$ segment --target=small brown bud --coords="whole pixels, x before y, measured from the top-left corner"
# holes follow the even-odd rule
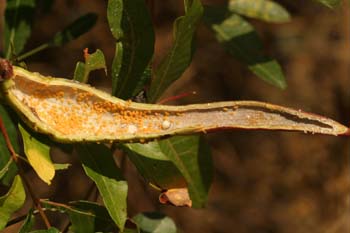
[[[11,64],[8,60],[2,59],[0,59],[0,81],[2,81],[4,79],[8,79],[12,77],[13,75],[13,68]]]

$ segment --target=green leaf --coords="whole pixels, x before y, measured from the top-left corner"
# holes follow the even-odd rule
[[[7,194],[4,194],[6,195],[0,197],[0,230],[4,229],[6,225],[12,214],[16,211],[21,208],[25,201],[25,191],[21,180],[19,176],[15,176],[15,177],[11,187]]]
[[[78,61],[75,68],[73,79],[78,81],[81,80],[83,80],[79,82],[83,82],[85,78],[85,74],[86,70],[85,63],[80,61]],[[84,83],[86,83],[85,81]]]
[[[157,141],[153,141],[145,144],[135,143],[128,143],[122,145],[123,149],[127,152],[129,158],[136,167],[141,175],[150,183],[155,186],[159,187],[160,189],[164,189],[179,188],[186,187],[186,182],[179,170],[175,166],[163,153],[160,149],[159,145]]]
[[[277,3],[273,1],[267,0],[230,0],[228,6],[230,11],[246,16],[262,20],[269,22],[280,23],[288,22],[290,20],[290,16],[288,12],[284,7]]]
[[[140,233],[139,229],[135,229],[125,228],[124,232],[122,233]]]
[[[83,211],[88,213],[94,217],[94,224],[95,228],[94,230],[98,232],[112,232],[116,231],[115,223],[114,223],[109,214],[106,208],[97,203],[93,202],[85,201],[75,201],[77,202],[72,202],[70,203],[74,208],[75,209],[80,211],[81,212]]]
[[[191,62],[194,50],[194,36],[196,28],[202,16],[203,12],[203,8],[200,0],[194,0],[192,1],[185,1],[186,7],[186,12],[184,16],[177,18],[174,24],[174,41],[173,45],[171,49],[166,56],[161,62],[155,71],[154,74],[153,80],[152,80],[149,92],[149,102],[155,102],[168,87],[176,80],[182,75]]]
[[[55,163],[53,164],[56,171],[57,170],[65,170],[67,169],[72,165],[68,163],[60,164]]]
[[[89,31],[95,24],[97,20],[97,15],[93,13],[88,13],[80,17],[61,31],[57,33],[56,34],[53,39],[49,42],[50,47],[57,46],[62,46],[62,45],[71,41],[79,37],[83,34]]]
[[[9,152],[4,138],[1,132],[0,134],[0,164],[1,176],[0,174],[1,183],[5,185],[9,185],[11,182],[13,178],[17,173],[17,169],[15,164],[12,161],[11,156]],[[11,111],[0,103],[0,116],[3,122],[10,139],[12,145],[15,151],[18,152],[19,150],[19,146],[17,138],[17,133],[15,123],[11,118],[9,112]]]
[[[109,0],[108,2],[107,15],[109,26],[112,34],[117,41],[120,41],[124,36],[124,31],[122,23],[124,19],[123,18],[123,12],[124,4],[123,0]]]
[[[117,232],[116,226],[114,222],[110,216],[106,208],[98,203],[86,201],[74,201],[69,203],[69,205],[63,204],[58,206],[44,200],[42,202],[42,206],[48,210],[57,211],[57,210],[63,213],[67,213],[70,216],[72,224],[71,231],[74,232],[80,231],[81,228],[81,232]],[[79,226],[85,224],[88,226]]]
[[[176,233],[177,231],[176,226],[172,219],[168,217],[161,213],[153,212],[144,212],[146,213],[141,213],[133,217],[133,219],[141,230],[141,233]]]
[[[111,31],[117,42],[115,56],[112,66],[112,78],[113,88],[112,92],[114,96],[126,99],[131,98],[137,87],[139,80],[153,55],[154,45],[154,33],[150,16],[144,0],[109,0],[107,14]]]
[[[85,64],[81,62],[78,62],[74,73],[74,80],[84,83],[87,83],[89,75],[91,71],[101,69],[105,69],[106,72],[106,68],[105,59],[103,52],[101,50],[97,49],[94,53],[85,55]]]
[[[52,227],[46,230],[40,230],[32,231],[29,233],[60,233],[60,231],[56,228]]]
[[[127,196],[127,192],[128,188],[127,183],[122,177],[121,173],[119,169],[115,164],[112,153],[106,146],[102,145],[94,144],[88,145],[80,145],[78,148],[78,152],[84,168],[86,174],[96,183],[97,187],[100,192],[105,205],[110,215],[121,231],[123,231],[127,216],[126,202]]]
[[[286,88],[286,84],[283,72],[277,61],[273,59],[263,55],[263,47],[258,35],[255,30],[254,27],[238,15],[232,14],[227,17],[227,13],[225,9],[208,7],[205,10],[205,16],[204,18],[206,22],[213,30],[218,41],[225,46],[226,50],[233,56],[240,61],[248,65],[249,69],[260,78],[273,85],[282,89]]]
[[[213,168],[210,151],[208,146],[202,138],[198,136],[176,136],[168,139],[151,142],[144,144],[132,143],[124,144],[123,148],[127,150],[130,159],[135,165],[140,173],[151,183],[163,189],[168,189],[185,187],[184,178],[188,186],[190,196],[194,207],[200,207],[204,206],[207,200],[208,193],[212,179]]]
[[[330,8],[334,8],[340,5],[341,1],[342,0],[314,0]]]
[[[1,168],[0,173],[0,179],[2,179],[2,178],[6,173],[7,172],[9,171],[10,167],[11,166],[13,161],[11,157],[7,160],[9,161]],[[6,149],[6,147],[2,147],[2,149]]]
[[[33,214],[33,209],[30,209],[27,215],[25,220],[24,221],[24,222],[19,230],[19,233],[25,233],[29,232],[32,228],[34,224],[35,220],[35,218]]]
[[[48,48],[53,47],[58,47],[63,45],[77,38],[83,34],[89,31],[95,24],[97,20],[97,15],[93,13],[89,13],[80,17],[61,31],[56,33],[54,37],[49,41],[17,57],[17,60],[22,60],[39,52]]]
[[[91,215],[82,214],[76,211],[69,211],[68,214],[72,224],[69,229],[71,231],[69,232],[80,233],[91,233],[95,232],[95,228],[94,223],[95,216]]]
[[[115,94],[117,91],[118,86],[119,74],[120,73],[123,66],[123,54],[124,50],[123,46],[123,42],[119,41],[117,41],[115,47],[115,54],[112,63],[111,71],[112,83],[112,94],[116,95]]]
[[[31,133],[19,124],[19,129],[23,139],[24,151],[27,157],[30,164],[33,168],[39,177],[45,182],[50,185],[53,178],[55,174],[55,168],[51,160],[50,155],[50,147],[41,140],[39,138],[36,134]]]
[[[149,86],[150,82],[151,82],[152,74],[152,69],[151,65],[148,65],[144,71],[132,95],[135,96],[141,92],[145,87],[145,86]]]
[[[35,6],[35,0],[8,0],[6,5],[5,14],[4,42],[5,59],[6,58],[8,59],[15,55],[19,54],[23,49],[25,44],[31,33],[31,27]]]
[[[177,136],[167,139],[159,141],[159,146],[162,151],[174,164],[180,171],[186,180],[188,186],[188,190],[194,207],[197,208],[203,207],[206,203],[210,186],[212,181],[213,167],[211,157],[210,149],[203,138],[197,135],[195,136]]]

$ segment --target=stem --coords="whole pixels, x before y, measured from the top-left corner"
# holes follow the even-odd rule
[[[350,136],[350,129],[343,135],[346,136]]]
[[[173,101],[184,98],[185,97],[192,95],[194,95],[197,93],[194,91],[190,92],[186,92],[175,96],[171,96],[163,99],[156,103],[159,104],[163,104],[170,101]]]
[[[19,61],[23,60],[28,57],[34,55],[34,54],[39,52],[51,46],[50,45],[49,43],[44,43],[46,44],[43,44],[23,54],[17,57],[17,61]]]
[[[48,204],[59,208],[62,208],[73,211],[73,208],[72,208],[68,205],[51,201],[44,199],[40,199],[39,201],[44,204]],[[59,231],[63,233],[67,232],[68,229],[71,223],[69,219],[70,218],[65,218],[64,221],[59,228],[59,229],[63,229]],[[49,208],[48,210],[50,210]]]
[[[0,118],[0,128],[5,140],[7,146],[11,156],[13,160],[14,160],[17,164],[18,160],[15,150],[14,152],[14,149],[10,140],[5,127],[1,117]]]
[[[61,207],[66,209],[73,210],[73,208],[72,208],[68,205],[56,202],[51,201],[44,199],[39,199],[40,204],[41,203],[45,203],[44,204],[46,203],[53,206],[57,207]]]
[[[52,227],[49,221],[40,204],[40,200],[36,197],[35,193],[32,189],[29,182],[28,181],[21,166],[20,167],[20,162],[16,153],[14,149],[7,133],[7,131],[4,125],[2,118],[0,116],[0,129],[3,135],[8,149],[12,158],[16,164],[17,168],[18,168],[18,172],[32,199],[34,204],[34,206],[39,212],[47,228],[48,228]]]
[[[95,196],[96,191],[96,187],[95,183],[92,182],[92,183],[87,192],[87,194],[84,200],[93,201],[95,202],[97,198],[96,194]],[[71,207],[64,204],[52,202],[53,201],[42,200],[40,201],[45,202],[49,204],[58,206],[59,207],[64,207],[73,209]],[[68,232],[69,227],[71,223],[69,222],[71,221],[68,221],[64,224],[61,225],[65,226],[61,228],[63,229],[62,231],[63,233]]]
[[[8,227],[18,223],[26,219],[27,214],[20,216],[13,219],[7,222],[6,227]]]

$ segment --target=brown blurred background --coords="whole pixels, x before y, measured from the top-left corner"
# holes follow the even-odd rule
[[[215,169],[214,181],[210,193],[207,208],[200,210],[159,205],[157,201],[157,193],[149,188],[128,160],[123,160],[123,169],[126,177],[129,181],[129,211],[131,216],[142,211],[160,210],[172,217],[175,221],[181,232],[222,233],[343,233],[350,232],[350,141],[346,138],[279,132],[252,132],[237,131],[228,133],[217,133],[206,136],[211,145]],[[203,25],[199,27],[197,38],[197,50],[192,64],[182,77],[165,95],[169,96],[188,91],[196,91],[197,95],[185,98],[173,104],[179,104],[229,100],[258,100],[298,108],[327,116],[348,125],[350,121],[350,9],[349,2],[344,1],[343,6],[332,11],[312,1],[298,0],[284,0],[279,2],[289,10],[292,16],[291,22],[284,24],[269,24],[251,20],[264,41],[266,53],[278,59],[282,65],[288,82],[288,88],[282,91],[267,84],[254,76],[242,65],[229,56],[216,41],[212,33]],[[98,48],[103,51],[109,65],[114,54],[114,40],[109,31],[105,14],[107,1],[55,0],[51,12],[38,11],[32,34],[26,50],[32,49],[52,37],[56,31],[62,28],[84,13],[94,12],[99,15],[97,25],[87,34],[59,49],[49,49],[28,59],[27,64],[30,70],[54,76],[72,77],[76,62],[83,59],[83,49],[87,47],[91,52]],[[51,186],[44,185],[29,168],[27,173],[40,197],[63,202],[85,198],[91,182],[84,174],[75,156],[56,148],[52,152],[54,161],[74,163],[69,170],[58,172]],[[182,0],[153,1],[153,17],[156,35],[155,65],[172,45],[172,21],[182,13]],[[90,79],[93,84],[109,91],[109,80],[101,72],[94,72]],[[52,221],[57,228],[66,225],[65,216],[54,213]],[[202,3],[217,4],[224,1],[207,0]],[[3,232],[16,232],[17,224]],[[18,214],[25,213],[28,209],[24,209]],[[0,0],[2,6],[5,0]]]

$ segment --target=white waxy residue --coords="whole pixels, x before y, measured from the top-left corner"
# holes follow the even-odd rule
[[[127,132],[131,134],[133,134],[137,132],[137,127],[135,125],[131,124],[129,126],[128,124]]]
[[[165,119],[162,123],[161,127],[164,131],[165,130],[169,129],[171,125],[170,121],[166,120]]]

